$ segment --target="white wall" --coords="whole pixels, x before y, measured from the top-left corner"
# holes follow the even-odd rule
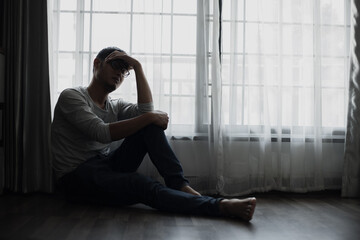
[[[214,175],[214,171],[215,165],[210,160],[207,141],[197,141],[169,140],[170,144],[182,164],[184,170],[184,174],[195,188],[204,193],[214,193],[216,183],[216,179]],[[324,183],[326,189],[340,189],[343,167],[344,143],[323,143],[322,147],[323,153],[323,159]],[[236,161],[248,145],[248,143],[239,141],[232,144],[237,149],[231,155],[227,155],[227,159],[232,161],[231,166],[224,174],[228,177],[240,178],[248,175],[249,168],[240,161]],[[138,171],[156,178],[161,182],[161,178],[147,157],[146,158]],[[237,192],[237,190],[231,188],[234,186],[228,186],[228,192]],[[307,148],[311,148],[312,143],[305,143]],[[286,191],[285,187],[284,189],[273,189],[276,190],[282,190]],[[288,143],[283,143],[285,149],[287,144]],[[245,190],[246,186],[239,188]],[[291,167],[297,167],[296,164]],[[313,157],[309,156],[309,160]]]

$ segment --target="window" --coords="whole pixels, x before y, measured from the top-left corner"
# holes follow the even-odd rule
[[[63,89],[75,86],[88,85],[92,76],[92,62],[98,51],[107,46],[118,46],[141,62],[153,92],[154,101],[156,106],[171,115],[172,126],[187,126],[191,132],[194,124],[196,82],[195,78],[196,64],[196,40],[197,2],[192,0],[80,0],[76,1],[70,0],[54,0],[54,33],[59,42],[55,42],[54,50],[55,58],[55,82],[54,86],[57,97]],[[132,73],[120,88],[111,96],[115,98],[120,97],[128,101],[136,102],[136,92],[135,77]]]
[[[345,126],[349,40],[349,0],[220,0],[222,12],[221,17],[221,105],[222,121],[225,127],[230,127],[231,131],[241,133],[251,125],[254,129],[269,125],[275,135],[281,129],[303,129],[319,126],[326,132],[343,131]],[[54,30],[54,70],[55,74],[54,85],[55,99],[64,88],[82,85],[86,86],[92,79],[92,62],[98,51],[107,46],[118,46],[142,62],[146,75],[151,86],[156,107],[169,113],[171,121],[169,131],[185,134],[193,134],[198,131],[205,131],[212,118],[211,73],[211,62],[203,69],[208,80],[197,79],[198,33],[197,25],[198,19],[197,0],[53,0]],[[128,101],[136,101],[136,88],[133,73],[111,97],[122,97]],[[207,13],[205,37],[209,45],[205,50],[207,56],[211,57],[212,27],[212,14]],[[211,12],[213,1],[205,1],[208,5],[206,11]]]
[[[222,33],[222,81],[224,120],[225,124],[233,126],[232,131],[242,126],[260,126],[269,125],[273,130],[279,127],[283,129],[301,129],[305,132],[307,127],[321,126],[324,132],[331,132],[335,129],[344,129],[346,116],[347,99],[346,95],[348,64],[350,17],[350,1],[345,0],[240,0],[223,0]]]

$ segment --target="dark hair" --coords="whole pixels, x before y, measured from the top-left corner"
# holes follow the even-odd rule
[[[115,51],[124,52],[126,52],[117,47],[107,47],[103,49],[97,54],[96,58],[100,59],[101,60],[105,60],[106,57],[111,53]]]

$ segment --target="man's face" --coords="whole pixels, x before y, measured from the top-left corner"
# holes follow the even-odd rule
[[[121,68],[113,68],[111,62],[106,62],[99,59],[95,59],[94,64],[94,75],[98,82],[99,82],[104,85],[105,89],[107,89],[109,93],[115,90],[120,86],[124,79]]]

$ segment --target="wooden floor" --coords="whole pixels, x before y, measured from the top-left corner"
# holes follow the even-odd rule
[[[272,193],[254,195],[259,199],[254,219],[249,223],[228,219],[214,218],[199,216],[176,215],[158,212],[143,205],[137,205],[125,208],[68,203],[57,195],[40,194],[22,195],[6,194],[0,197],[0,239],[44,239],[48,240],[59,239],[102,239],[127,239],[131,240],[144,239],[164,239],[168,240],[175,239],[202,239],[206,240],[217,239],[249,239],[253,240],[260,239],[317,239],[321,240],[325,239],[354,240],[360,239],[360,199],[341,199],[338,192],[332,192],[305,194]]]

